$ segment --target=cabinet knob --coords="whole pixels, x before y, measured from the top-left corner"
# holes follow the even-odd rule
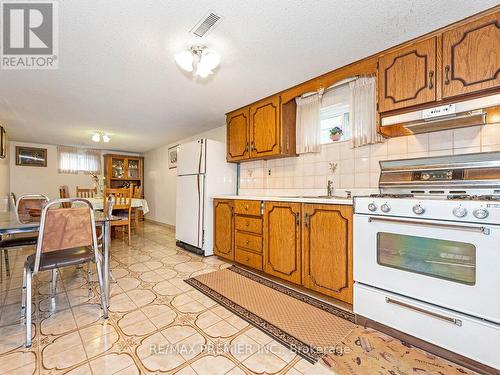
[[[247,240],[244,242],[248,245],[249,244],[249,240]]]
[[[245,210],[248,210],[249,208],[249,206],[247,205],[245,205]]]
[[[250,224],[249,222],[246,222],[245,226],[246,225],[247,228]]]

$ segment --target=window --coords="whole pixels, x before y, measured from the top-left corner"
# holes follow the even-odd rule
[[[323,94],[320,111],[320,144],[326,144],[334,142],[330,138],[330,130],[336,127],[340,128],[342,131],[342,135],[338,141],[345,141],[350,139],[349,114],[350,108],[349,104],[350,96],[349,84],[344,84],[328,91]]]
[[[58,151],[59,173],[73,173],[75,174],[79,172],[101,174],[101,154],[100,150],[90,149],[81,149],[73,147],[58,146]]]

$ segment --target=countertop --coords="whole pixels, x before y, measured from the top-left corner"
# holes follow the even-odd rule
[[[349,205],[353,204],[353,198],[334,197],[330,198],[307,196],[251,196],[239,195],[237,196],[214,196],[211,198],[218,199],[245,200],[271,201],[286,202],[310,203],[323,204],[330,204]]]

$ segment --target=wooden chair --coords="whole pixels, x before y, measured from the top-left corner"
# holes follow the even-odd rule
[[[101,304],[104,318],[108,318],[107,305],[105,298],[101,265],[101,255],[98,248],[93,208],[87,200],[77,198],[54,199],[45,205],[42,212],[36,252],[28,257],[25,263],[23,278],[22,299],[22,310],[26,328],[25,347],[31,347],[32,323],[32,279],[39,271],[52,271],[51,295],[55,296],[57,277],[57,269],[62,267],[78,265],[88,263],[89,269],[88,275],[90,284],[91,261],[95,262],[101,297]],[[71,205],[72,201],[82,203],[84,207],[61,208],[66,202]]]
[[[113,215],[117,216],[121,218],[120,220],[115,220],[111,222],[111,227],[122,227],[124,236],[125,234],[125,227],[127,227],[128,235],[128,245],[131,246],[131,221],[132,215],[131,210],[131,206],[133,194],[133,187],[128,188],[114,189],[109,188],[105,190],[105,199],[111,195],[114,197]],[[106,201],[103,203],[106,204]]]
[[[81,198],[93,198],[97,193],[97,188],[79,188],[77,185],[76,190],[76,197]]]
[[[142,210],[138,208],[132,208],[132,217],[134,224],[134,230],[136,234],[138,232],[137,231],[139,227],[139,221],[142,216],[141,214]],[[133,198],[138,199],[142,199],[142,187],[134,186],[133,194]]]
[[[70,198],[69,191],[69,189],[67,185],[64,185],[59,187],[59,194],[61,199],[65,199]],[[65,201],[62,203],[62,207],[65,208],[70,208],[71,206],[71,202],[67,201]]]

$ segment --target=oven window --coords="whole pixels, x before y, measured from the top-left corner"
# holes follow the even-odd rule
[[[469,285],[474,285],[476,281],[476,247],[468,243],[436,239],[381,232],[382,233],[378,233],[377,248],[377,262],[381,265],[394,268]]]

